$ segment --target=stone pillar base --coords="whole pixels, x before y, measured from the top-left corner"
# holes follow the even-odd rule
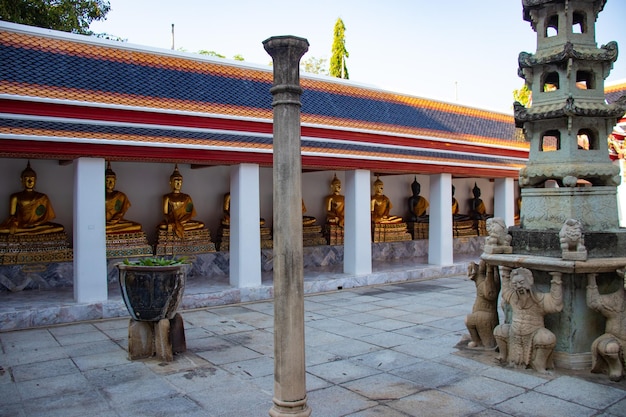
[[[156,355],[159,360],[167,362],[171,362],[175,353],[181,353],[186,351],[186,343],[184,331],[184,325],[182,317],[178,312],[172,319],[164,319],[157,321],[139,321],[132,319],[129,320],[129,339],[128,344],[129,360],[148,358]]]
[[[555,351],[553,354],[553,358],[555,366],[559,368],[574,370],[582,370],[586,369],[590,371],[592,362],[592,357],[590,352],[582,353],[569,353],[565,352]]]
[[[301,400],[291,402],[281,401],[276,398],[273,398],[274,405],[269,411],[270,417],[310,417],[312,410],[307,404],[307,398],[305,395],[305,398]]]

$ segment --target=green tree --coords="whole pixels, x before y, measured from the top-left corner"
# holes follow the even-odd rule
[[[344,23],[341,18],[338,18],[335,24],[332,48],[332,54],[330,60],[330,66],[329,75],[335,77],[345,79],[349,79],[349,75],[345,59],[349,57],[349,53],[346,49],[345,42],[345,31],[346,29]]]
[[[531,95],[531,90],[529,89],[527,84],[524,84],[521,89],[515,90],[513,92],[513,96],[515,101],[519,102],[521,104],[525,107],[529,107],[531,103],[532,93]]]
[[[327,58],[322,58],[310,57],[305,60],[301,61],[300,67],[302,72],[305,72],[315,74],[328,75],[328,71],[326,68],[327,62]]]
[[[109,0],[0,0],[0,20],[44,28],[80,34],[93,35],[89,28],[92,21],[104,20],[110,9]]]

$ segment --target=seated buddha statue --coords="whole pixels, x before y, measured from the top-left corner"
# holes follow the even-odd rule
[[[125,219],[124,216],[131,204],[125,193],[115,189],[116,181],[116,173],[111,169],[111,165],[109,162],[105,174],[105,202],[106,224],[106,233],[133,232],[137,232],[142,230],[141,224]]]
[[[200,221],[194,220],[196,213],[192,199],[189,195],[181,192],[183,178],[176,165],[174,170],[170,177],[170,182],[171,192],[163,196],[163,212],[165,219],[157,226],[161,230],[173,231],[178,237],[182,239],[185,231],[204,229],[204,223]]]
[[[60,224],[54,223],[50,221],[56,217],[50,200],[47,195],[34,190],[37,177],[35,172],[28,161],[27,166],[21,174],[21,182],[24,189],[20,192],[15,193],[10,196],[10,206],[8,219],[0,225],[0,234],[23,235],[36,235],[63,232],[65,228]]]
[[[429,203],[427,199],[421,196],[420,197],[421,185],[417,181],[416,177],[411,185],[412,192],[412,196],[408,200],[408,205],[410,213],[410,221],[414,222],[423,221],[427,221],[428,216],[427,214],[427,210],[429,207]]]
[[[345,197],[340,194],[341,190],[341,182],[335,175],[331,183],[331,194],[325,197],[326,221],[329,224],[334,224],[344,228]]]
[[[230,225],[230,208],[231,196],[229,192],[224,195],[223,202],[223,216],[221,222],[222,226],[229,227]],[[260,226],[264,226],[265,222],[265,219],[261,218],[260,221]]]
[[[470,200],[470,218],[481,220],[490,217],[486,211],[486,207],[482,199],[480,198],[481,194],[481,190],[477,187],[476,182],[473,191],[474,198]]]
[[[303,226],[310,226],[315,224],[316,222],[316,218],[312,216],[305,216],[304,214],[307,210],[303,199],[302,201],[302,214],[303,214],[302,218],[302,222]]]
[[[456,187],[452,186],[452,207],[453,221],[459,221],[468,220],[471,218],[467,215],[461,214],[459,212],[459,205],[458,201],[455,197],[455,188]]]
[[[383,193],[384,184],[377,176],[377,179],[374,183],[374,194],[371,199],[371,217],[373,223],[394,224],[401,223],[403,222],[403,218],[389,214],[392,207],[390,199],[385,195]]]

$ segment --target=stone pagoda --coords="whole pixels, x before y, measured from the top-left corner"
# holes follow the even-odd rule
[[[511,227],[513,254],[483,254],[482,258],[490,265],[508,268],[526,268],[532,271],[535,286],[548,291],[555,272],[562,277],[563,293],[563,311],[545,316],[545,326],[555,334],[554,362],[558,368],[583,369],[591,366],[591,346],[595,339],[605,331],[605,317],[587,307],[586,296],[589,275],[593,274],[602,293],[614,291],[625,283],[617,271],[626,265],[626,231],[618,227],[617,188],[620,182],[619,168],[609,160],[607,139],[613,127],[626,110],[626,95],[611,105],[605,102],[604,82],[618,56],[616,41],[597,48],[595,37],[595,22],[607,0],[522,0],[524,20],[528,21],[537,35],[537,53],[520,52],[518,72],[532,92],[532,104],[527,108],[515,102],[514,113],[517,127],[523,128],[526,140],[530,142],[529,160],[519,177],[522,201],[519,227]]]

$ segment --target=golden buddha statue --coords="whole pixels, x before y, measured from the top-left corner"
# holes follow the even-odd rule
[[[331,183],[331,194],[325,198],[326,220],[327,224],[335,224],[341,227],[344,227],[345,198],[341,193],[341,182],[335,175]]]
[[[304,214],[307,210],[303,198],[302,201],[302,214],[303,214],[302,218],[302,222],[303,226],[310,226],[315,224],[316,222],[316,218],[312,216],[305,216]]]
[[[105,172],[105,190],[106,233],[131,232],[137,232],[142,230],[141,224],[125,219],[124,216],[131,204],[125,193],[115,190],[116,180],[116,174],[111,168],[110,161]]]
[[[10,201],[9,218],[0,225],[0,234],[23,235],[36,235],[63,232],[65,228],[60,224],[49,222],[56,217],[51,203],[47,195],[34,190],[36,183],[36,174],[28,161],[27,166],[21,174],[21,182],[24,190],[10,195]]]
[[[429,203],[427,199],[421,196],[420,197],[421,186],[415,177],[413,184],[412,182],[411,187],[413,195],[409,197],[408,202],[409,210],[411,214],[410,221],[414,222],[421,221],[427,221],[428,216],[427,214],[427,210],[429,207]]]
[[[459,205],[458,201],[455,197],[455,188],[453,184],[451,189],[452,195],[452,212],[453,216],[459,214]]]
[[[231,197],[230,192],[229,192],[224,195],[223,202],[223,217],[221,221],[221,224],[226,227],[230,227],[230,207]],[[260,225],[263,226],[265,225],[265,219],[261,218],[260,219]]]
[[[165,218],[157,227],[162,230],[173,231],[178,237],[182,239],[185,231],[204,229],[204,223],[193,219],[196,215],[196,213],[192,199],[189,195],[181,192],[183,178],[176,165],[174,170],[170,177],[170,182],[171,192],[163,196],[163,213]]]
[[[383,194],[384,183],[377,177],[377,179],[374,183],[374,194],[371,199],[371,214],[372,222],[377,223],[390,224],[403,223],[403,218],[389,214],[392,207],[390,199]]]

